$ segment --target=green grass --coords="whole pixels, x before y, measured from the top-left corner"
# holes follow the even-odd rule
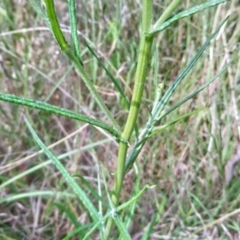
[[[87,182],[77,176],[73,178],[77,184],[86,194],[85,201],[102,214],[105,220],[110,216],[115,217],[111,234],[114,239],[118,238],[120,232],[132,238],[143,239],[223,239],[238,238],[239,230],[239,187],[237,176],[226,189],[224,185],[224,165],[234,154],[238,137],[237,126],[237,115],[239,87],[236,83],[239,73],[239,65],[238,56],[233,59],[234,53],[238,53],[239,31],[238,1],[234,0],[205,10],[173,23],[170,27],[157,35],[153,44],[153,54],[150,71],[144,89],[140,114],[137,120],[139,133],[143,130],[152,110],[156,86],[165,79],[162,96],[201,48],[204,43],[223,21],[229,16],[227,23],[198,60],[166,104],[165,111],[170,108],[209,81],[232,59],[231,65],[207,88],[165,117],[153,129],[153,133],[160,126],[171,122],[192,111],[202,109],[190,115],[147,140],[140,153],[135,166],[126,174],[117,211],[124,206],[124,211],[111,212],[111,191],[114,186],[114,180],[117,163],[117,153],[119,144],[116,138],[106,131],[81,122],[45,112],[0,101],[0,235],[2,239],[64,239],[69,233],[69,239],[80,239],[91,233],[89,239],[98,239],[103,236],[100,223],[93,222],[87,209],[89,205],[82,204],[81,194],[79,199],[64,177],[52,163],[51,158],[57,157],[70,174],[80,174]],[[61,54],[60,49],[56,42],[28,1],[19,2],[12,0],[0,2],[0,55],[1,59],[0,84],[1,92],[49,103],[101,121],[110,125],[108,117],[98,105],[79,76],[65,56]],[[116,79],[127,99],[131,99],[137,62],[141,11],[141,6],[135,1],[121,1],[108,3],[100,2],[86,6],[83,2],[77,2],[77,13],[81,58],[85,69],[112,116],[122,129],[126,122],[128,111],[127,104],[116,89],[109,74]],[[51,153],[47,156],[39,152],[39,148],[24,120],[24,115],[28,120],[30,125],[46,147],[63,140],[50,149]],[[68,3],[55,1],[59,22],[65,26],[69,26]],[[154,22],[172,1],[164,1],[164,5],[154,1]],[[110,73],[102,68],[100,62],[94,58],[83,41],[84,37]],[[174,14],[198,4],[200,1],[191,1],[191,5],[181,4]],[[135,199],[146,184],[155,188],[145,190],[142,195]],[[70,33],[68,27],[64,27],[64,34],[70,43]],[[134,146],[135,131],[129,143]]]

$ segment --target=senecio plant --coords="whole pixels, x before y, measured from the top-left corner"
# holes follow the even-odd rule
[[[44,152],[53,162],[73,189],[88,212],[92,222],[86,226],[82,226],[76,225],[76,229],[68,235],[65,239],[69,239],[75,235],[79,235],[82,239],[86,239],[95,231],[99,231],[99,234],[102,239],[109,239],[113,230],[118,230],[120,235],[123,239],[131,239],[126,221],[124,221],[124,214],[120,214],[122,209],[128,206],[133,205],[149,186],[146,186],[133,197],[129,201],[119,204],[123,182],[126,173],[134,164],[140,152],[147,140],[162,131],[163,128],[153,131],[155,123],[163,118],[205,88],[224,71],[230,63],[229,63],[214,77],[194,92],[179,102],[169,109],[164,108],[171,96],[202,54],[209,44],[211,40],[215,37],[226,20],[213,32],[199,50],[196,55],[165,92],[162,92],[160,82],[156,92],[155,97],[149,118],[139,133],[136,124],[137,120],[151,60],[151,52],[154,39],[158,33],[164,30],[174,22],[224,2],[224,0],[212,0],[182,11],[175,14],[178,6],[184,1],[178,0],[173,0],[154,24],[153,21],[153,0],[142,0],[142,7],[141,28],[136,72],[133,80],[134,86],[131,101],[128,100],[119,83],[99,59],[93,48],[92,49],[85,38],[81,39],[89,50],[106,72],[129,110],[126,122],[123,126],[119,126],[97,91],[84,67],[79,46],[79,41],[77,32],[75,0],[68,0],[70,21],[71,43],[67,42],[61,28],[55,11],[54,0],[45,0],[44,8],[38,0],[29,0],[34,8],[43,19],[53,34],[62,52],[72,63],[80,77],[84,81],[92,96],[108,119],[110,124],[107,124],[99,120],[62,108],[57,107],[44,102],[23,98],[13,95],[2,93],[0,95],[0,100],[33,108],[81,121],[103,129],[107,131],[115,137],[119,143],[117,161],[117,168],[115,174],[114,188],[110,191],[106,212],[98,210],[86,193],[65,168],[61,163],[46,147],[33,129],[29,121],[25,117],[25,121],[33,137]],[[94,194],[100,202],[104,200],[95,192]],[[133,133],[136,132],[134,142],[130,141]],[[91,189],[87,181],[83,181],[87,186]],[[174,123],[164,124],[165,127]],[[83,180],[84,176],[79,176]]]

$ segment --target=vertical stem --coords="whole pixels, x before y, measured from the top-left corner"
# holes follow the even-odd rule
[[[133,131],[134,127],[135,126],[141,103],[144,88],[150,60],[151,49],[153,40],[153,37],[147,37],[146,34],[150,30],[152,19],[152,0],[143,0],[143,8],[142,25],[142,29],[137,67],[133,92],[130,109],[125,127],[123,132],[122,137],[128,141],[129,141]],[[118,160],[116,176],[113,196],[112,197],[113,204],[116,206],[118,203],[125,173],[125,164],[128,146],[128,144],[122,142],[119,146],[118,156]]]
[[[153,40],[153,36],[147,38],[146,34],[150,31],[152,20],[152,0],[143,0],[142,26],[142,29],[140,43],[138,59],[138,63],[135,77],[135,81],[131,103],[130,109],[124,130],[122,136],[125,140],[129,141],[135,126],[141,103],[144,88],[150,60],[151,49]],[[112,199],[114,206],[118,205],[120,194],[125,173],[125,164],[128,147],[128,144],[125,142],[120,142],[118,153],[118,158],[116,176],[113,194]],[[112,223],[112,219],[110,217],[107,224],[105,235],[107,240],[111,230]]]
[[[122,138],[129,141],[135,125],[138,115],[144,88],[150,59],[151,50],[153,39],[153,37],[148,38],[143,33],[140,45],[139,56],[139,60],[137,68],[134,89],[130,109],[125,127],[124,132],[123,130]],[[116,176],[114,191],[113,198],[113,205],[117,206],[121,190],[123,180],[125,173],[125,164],[128,146],[128,144],[122,141],[119,146],[118,156],[118,160]]]

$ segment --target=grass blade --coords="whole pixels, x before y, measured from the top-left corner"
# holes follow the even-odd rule
[[[62,197],[72,198],[76,196],[75,195],[70,193],[64,192],[45,191],[44,191],[31,191],[26,193],[22,193],[11,195],[6,196],[8,197],[4,197],[0,199],[0,204],[5,203],[7,203],[19,200],[25,198],[39,197],[40,195],[43,198],[47,198],[51,197],[56,196],[57,198]]]
[[[236,56],[232,58],[214,77],[194,92],[169,109],[163,114],[159,117],[159,120],[163,118],[170,113],[183,104],[194,97],[203,90],[207,87],[214,81],[224,72],[226,71],[229,66],[236,57],[238,55],[234,55]]]
[[[31,133],[34,139],[44,152],[52,161],[57,168],[61,173],[70,186],[78,196],[82,203],[88,211],[90,215],[95,223],[101,221],[102,218],[86,194],[80,187],[69,173],[67,170],[59,160],[58,158],[54,156],[52,152],[47,149],[47,148],[38,136],[27,119],[26,117],[25,119],[25,123],[26,121],[27,126]],[[102,229],[100,226],[99,230],[102,231]]]
[[[101,121],[86,116],[81,114],[76,113],[72,111],[62,108],[49,104],[43,102],[30,99],[28,99],[20,97],[10,94],[6,94],[0,93],[0,100],[25,106],[56,114],[57,115],[63,116],[72,119],[88,123],[95,126],[99,127],[107,131],[117,138],[118,139],[120,139],[120,136],[118,132],[107,124]]]
[[[68,0],[68,4],[70,20],[70,26],[72,42],[74,50],[74,53],[75,55],[79,60],[82,66],[83,66],[81,59],[80,49],[78,40],[77,27],[76,10],[76,5],[75,0]]]
[[[118,124],[113,117],[108,109],[100,96],[96,90],[90,78],[79,61],[75,56],[71,50],[72,49],[67,49],[65,52],[65,53],[71,61],[76,69],[77,72],[83,80],[86,85],[91,93],[92,95],[92,96],[98,104],[101,109],[108,118],[109,120],[112,124],[115,129],[119,132],[121,130]]]
[[[97,55],[85,39],[84,38],[84,42],[87,47],[92,54],[97,60],[98,62],[103,68],[106,72],[109,77],[113,83],[115,87],[118,91],[120,95],[126,104],[129,110],[130,106],[130,103],[123,91],[121,87],[118,82],[108,70]]]
[[[169,109],[163,114],[159,117],[159,121],[160,120],[176,109],[180,106],[186,102],[190,99],[196,96],[196,95],[207,87],[217,78],[224,72],[225,72],[228,67],[236,57],[237,55],[234,56],[222,69],[219,73],[214,76],[213,78],[203,85],[197,90],[179,102]],[[151,133],[153,134],[149,135],[143,139],[140,140],[135,143],[133,149],[129,155],[128,158],[127,165],[126,169],[132,168],[131,167],[137,157],[143,146],[146,140],[155,133]],[[190,114],[191,116],[191,113],[188,114],[182,116],[181,118]],[[174,124],[175,121],[171,122]],[[160,128],[160,132],[162,131]],[[165,125],[164,125],[164,126],[168,127]],[[131,161],[131,165],[130,163]]]
[[[42,7],[39,1],[40,0],[29,0],[31,4],[34,9],[40,16],[43,20],[47,27],[52,31],[51,25],[48,17],[46,13]]]
[[[2,184],[0,184],[0,190],[9,185],[10,184],[14,183],[14,182],[23,177],[33,173],[33,172],[45,167],[52,163],[52,161],[51,160],[47,160],[42,163],[38,164],[33,167],[26,170],[16,175],[16,174],[10,178],[7,178],[7,180],[2,181]],[[58,157],[59,160],[61,160],[72,155],[91,148],[95,146],[99,146],[100,144],[109,142],[110,140],[108,139],[103,140],[98,142],[95,142],[95,144],[91,144],[83,146],[81,149],[76,149],[60,155]],[[1,171],[2,170],[0,166],[0,177],[1,176],[3,176],[4,171]],[[40,154],[40,152],[37,153]],[[37,155],[36,153],[35,157]],[[1,177],[0,180],[2,180]]]
[[[74,174],[71,176],[79,178],[80,180],[87,188],[95,198],[95,199],[99,200],[102,204],[109,208],[109,204],[102,198],[88,182],[89,181],[86,181],[82,175],[78,174]]]
[[[127,240],[131,240],[132,239],[127,229],[119,215],[116,214],[113,218],[113,220],[115,223],[120,233],[121,237],[121,239]]]
[[[155,185],[149,186],[151,185],[145,185],[138,193],[129,200],[123,203],[119,206],[116,209],[117,212],[121,211],[123,209],[132,204],[139,199],[144,192],[149,189],[151,189],[155,187]]]
[[[148,228],[143,235],[141,239],[142,240],[146,240],[151,239],[151,233],[155,230],[153,229],[155,225],[159,222],[161,217],[163,213],[164,208],[166,204],[167,200],[166,196],[163,196],[163,198],[160,205],[158,206],[158,210],[153,219]]]
[[[157,105],[156,109],[155,110],[152,114],[152,122],[154,123],[160,118],[158,117],[164,107],[179,85],[186,76],[191,70],[197,61],[201,56],[210,43],[213,38],[215,38],[218,33],[227,20],[229,18],[226,18],[220,25],[217,29],[206,41],[196,55],[190,62],[187,66],[178,77],[160,100]]]
[[[140,198],[143,193],[148,189],[151,189],[156,186],[153,186],[145,185],[143,189],[139,191],[138,192],[135,196],[134,196],[128,201],[122,204],[115,209],[114,208],[109,212],[108,213],[117,226],[121,235],[122,239],[132,239],[129,234],[127,228],[128,230],[128,224],[124,224],[124,223],[121,219],[117,213],[121,211],[123,209],[131,205],[134,205],[133,208],[134,211],[136,201]]]
[[[198,109],[190,112],[181,116],[174,120],[169,123],[163,125],[157,128],[159,129],[153,132],[154,133],[149,134],[149,136],[143,139],[140,143],[141,144],[143,140],[149,139],[150,138],[160,133],[166,129],[167,128],[185,119],[186,118],[187,118],[205,109],[206,108],[200,108],[202,109]],[[189,97],[188,101],[190,99]]]
[[[183,11],[175,15],[171,18],[165,22],[161,24],[156,24],[156,25],[153,30],[148,33],[147,35],[153,35],[157,33],[162,31],[168,27],[173,23],[181,19],[192,15],[196,13],[224,2],[226,2],[226,0],[213,0],[193,7]]]
[[[65,237],[64,236],[63,240],[69,240],[73,239],[73,237],[77,234],[78,234],[82,231],[86,232],[85,233],[83,236],[80,234],[82,236],[78,238],[80,239],[84,239],[84,237],[90,232],[84,230],[91,227],[92,227],[93,224],[86,224],[86,225],[79,227],[72,231]]]
[[[81,240],[86,234],[85,230],[85,226],[82,226],[75,215],[70,209],[71,208],[68,208],[64,205],[60,203],[56,203],[58,202],[54,203],[54,205],[58,207],[59,210],[65,213],[68,218],[74,225],[76,229],[82,229],[77,231],[79,232],[76,232],[80,235],[81,239],[80,237]]]

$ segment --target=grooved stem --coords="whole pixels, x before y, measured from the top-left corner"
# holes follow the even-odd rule
[[[118,157],[117,168],[114,188],[112,196],[112,202],[115,207],[118,205],[123,182],[125,174],[125,166],[126,158],[128,147],[128,143],[131,137],[134,127],[136,123],[142,98],[144,88],[149,66],[152,44],[153,40],[153,36],[148,37],[146,34],[150,31],[152,20],[152,7],[153,5],[152,0],[143,0],[142,26],[142,30],[139,50],[137,70],[136,69],[135,81],[130,109],[124,130],[122,136],[126,141],[119,144]],[[106,227],[105,238],[108,239],[111,229],[113,219],[109,218]]]

